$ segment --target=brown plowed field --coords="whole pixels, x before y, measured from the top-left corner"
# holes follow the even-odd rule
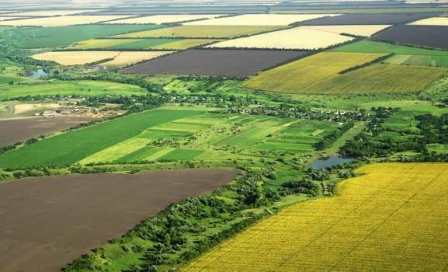
[[[376,39],[395,43],[408,44],[413,45],[421,47],[427,47],[443,49],[448,49],[448,26],[434,26],[412,25],[398,25],[380,32],[373,37]]]
[[[55,118],[26,118],[22,119],[0,120],[0,147],[17,143],[28,139],[50,134],[54,132],[77,126],[82,123],[86,123],[92,120],[92,118],[86,117],[57,117]]]
[[[142,220],[155,214],[174,202],[211,191],[231,181],[235,174],[233,170],[219,169],[189,169],[191,170],[162,171],[131,175],[121,174],[98,174],[34,178],[0,185],[0,272],[56,272],[64,265],[88,251],[122,235]]]
[[[299,24],[304,25],[385,25],[402,24],[411,22],[422,19],[427,18],[434,16],[434,13],[423,13],[417,14],[346,14],[338,16],[326,17],[319,18],[306,21]]]
[[[260,71],[297,59],[306,55],[307,51],[279,50],[221,49],[192,49],[180,53],[168,55],[127,68],[123,71],[130,73],[137,73],[154,75],[159,74],[194,75],[225,76],[229,77],[244,78],[255,74]]]

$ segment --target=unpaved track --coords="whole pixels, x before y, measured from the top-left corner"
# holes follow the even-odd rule
[[[0,272],[52,272],[59,271],[61,267],[91,249],[102,245],[109,240],[120,236],[144,219],[155,214],[172,203],[193,196],[208,192],[231,181],[235,175],[234,171],[222,169],[194,169],[190,170],[162,171],[131,175],[121,174],[100,174],[34,178],[4,184],[0,184]]]
[[[64,117],[46,118],[41,117],[37,118],[30,118],[16,119],[0,120],[0,147],[17,143],[28,139],[50,134],[62,130],[72,127],[74,127],[82,123],[86,123],[92,120],[92,118],[86,117]]]

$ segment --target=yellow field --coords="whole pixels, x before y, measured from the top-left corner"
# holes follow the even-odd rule
[[[52,17],[42,18],[22,19],[7,21],[1,21],[0,25],[7,26],[37,26],[50,27],[65,26],[82,24],[86,24],[97,23],[122,18],[127,16],[110,16],[104,15],[106,16],[68,16]]]
[[[53,61],[59,64],[67,66],[80,65],[84,65],[102,61],[106,61],[100,65],[110,67],[125,66],[139,62],[144,60],[148,60],[172,52],[166,51],[131,51],[127,52],[107,51],[65,51],[63,52],[50,52],[34,55],[33,58],[46,61]]]
[[[320,49],[346,42],[352,40],[353,38],[333,33],[310,29],[306,27],[298,27],[295,28],[273,32],[221,42],[211,45],[208,47],[219,48],[256,48],[279,49]]]
[[[310,14],[302,15],[298,14],[294,15],[290,14],[248,14],[242,15],[229,17],[219,18],[201,21],[185,23],[184,25],[206,25],[223,26],[221,25],[246,26],[250,25],[253,26],[272,25],[285,26],[290,25],[290,24],[307,20],[314,19],[326,16],[337,16],[332,14]]]
[[[342,34],[348,34],[357,36],[368,37],[390,26],[388,25],[332,25],[330,26],[307,26],[303,28],[305,28],[322,31],[331,33]]]
[[[264,72],[246,81],[245,85],[250,88],[291,93],[314,93],[322,85],[338,76],[340,72],[355,66],[370,62],[384,55],[381,54],[346,53],[324,52],[295,61]],[[325,90],[320,91],[325,92]]]
[[[448,164],[392,164],[376,164],[364,167],[359,170],[363,175],[346,181],[339,186],[339,194],[335,197],[319,199],[294,205],[263,221],[223,243],[185,267],[181,272],[203,272],[236,271],[255,272],[280,271],[284,272],[295,271],[448,271]]]
[[[115,24],[160,24],[175,23],[196,20],[213,18],[218,16],[220,15],[154,15],[152,16],[147,16],[135,18],[125,19],[110,22],[108,23]]]
[[[11,20],[16,19],[21,17],[1,17],[0,15],[0,21],[9,20]]]
[[[31,16],[29,17],[40,16],[44,17],[49,16],[47,17],[56,16],[61,16],[77,14],[84,13],[88,13],[98,11],[96,10],[47,10],[43,11],[34,11],[22,12],[14,13],[11,15],[16,15],[24,17]]]
[[[433,18],[429,18],[416,21],[412,23],[409,24],[411,25],[417,25],[436,26],[448,26],[448,17],[431,17]]]
[[[82,50],[87,49],[108,49],[112,50],[117,49],[149,49],[178,50],[190,48],[195,47],[214,42],[221,41],[216,39],[171,39],[167,42],[157,43],[157,39],[154,39],[156,43],[151,43],[151,39],[147,39],[146,45],[144,39],[89,39],[91,40],[86,40],[76,43],[69,47],[71,49],[78,49]]]
[[[182,38],[180,37],[191,38],[227,38],[236,37],[244,35],[251,35],[262,32],[269,31],[276,29],[278,27],[270,26],[181,26],[177,27],[165,28],[159,29],[132,33],[120,35],[116,37],[129,38],[148,38],[171,37],[175,37]]]

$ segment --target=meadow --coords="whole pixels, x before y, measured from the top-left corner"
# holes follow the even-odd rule
[[[27,97],[63,96],[80,96],[84,97],[95,96],[120,96],[145,95],[148,93],[143,89],[134,85],[125,84],[103,81],[89,81],[53,81],[49,82],[14,84],[16,85],[0,85],[0,100],[8,100]]]
[[[289,93],[310,93],[329,92],[325,89],[322,89],[322,85],[339,76],[339,73],[352,67],[362,65],[373,61],[384,55],[378,54],[346,53],[323,52],[270,70],[265,71],[246,81],[245,86],[256,89]]]
[[[419,270],[432,271],[442,271],[448,266],[446,244],[448,240],[445,229],[447,210],[446,194],[448,190],[446,179],[448,172],[448,164],[396,164],[390,163],[365,166],[357,171],[363,175],[345,181],[338,186],[340,192],[334,197],[319,199],[293,205],[226,241],[184,267],[181,271],[187,272],[206,271],[293,271],[301,270],[314,271],[326,270],[347,271],[415,271]]]
[[[36,27],[10,28],[0,32],[0,36],[8,37],[8,42],[14,46],[20,48],[28,49],[41,48],[53,48],[70,46],[71,44],[79,41],[101,37],[105,37],[137,31],[141,31],[158,28],[160,26],[152,25],[81,25],[77,26],[57,27],[46,28]]]
[[[306,49],[310,50],[326,48],[332,46],[350,41],[354,38],[351,37],[343,36],[337,33],[328,32],[316,30],[305,27],[299,27],[295,28],[276,31],[258,35],[220,42],[207,46],[211,48],[253,48],[276,49]]]
[[[115,37],[126,38],[198,38],[232,38],[242,36],[255,34],[268,31],[272,31],[278,28],[277,26],[187,26],[182,26],[172,27],[147,31],[143,31],[120,35],[118,35]]]

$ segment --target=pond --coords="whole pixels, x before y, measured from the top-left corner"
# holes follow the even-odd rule
[[[315,160],[311,165],[311,168],[318,169],[322,169],[335,166],[341,165],[345,163],[349,163],[353,161],[355,159],[343,157],[337,154],[326,158],[323,158]]]

